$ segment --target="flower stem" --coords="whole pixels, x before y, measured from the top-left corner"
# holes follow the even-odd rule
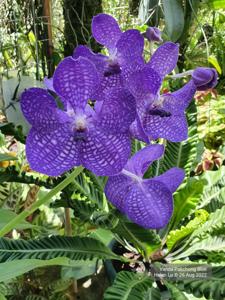
[[[33,203],[30,207],[23,211],[13,219],[0,230],[0,237],[4,236],[6,234],[16,227],[16,225],[23,221],[36,210],[42,205],[46,203],[54,196],[63,189],[71,183],[74,179],[77,176],[83,171],[83,167],[79,166],[61,182],[55,187],[46,195],[37,201]]]
[[[181,78],[192,75],[192,74],[194,70],[189,70],[187,71],[173,75],[170,75],[167,77],[175,79],[177,78]]]
[[[64,209],[65,215],[65,236],[72,236],[72,228],[71,223],[70,208],[66,208]],[[73,298],[74,300],[77,299],[78,288],[77,281],[75,278],[73,278],[72,285],[73,292],[74,296]]]

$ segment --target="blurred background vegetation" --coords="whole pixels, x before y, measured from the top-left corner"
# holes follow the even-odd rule
[[[215,0],[169,0],[12,0],[0,0],[0,103],[2,112],[0,116],[0,203],[1,211],[0,221],[5,222],[14,216],[3,213],[7,208],[18,214],[55,184],[54,180],[30,172],[24,153],[24,141],[28,128],[20,113],[18,102],[20,93],[24,88],[32,86],[42,86],[42,81],[46,76],[51,77],[55,68],[62,58],[72,54],[74,48],[79,44],[87,44],[95,51],[101,50],[100,46],[95,43],[91,35],[90,28],[92,16],[100,12],[110,13],[118,20],[123,30],[130,28],[137,28],[144,32],[148,26],[158,26],[163,32],[163,40],[171,40],[180,44],[180,56],[176,72],[180,73],[198,66],[206,66],[215,67],[219,75],[219,83],[215,90],[197,93],[195,100],[197,114],[191,110],[189,116],[189,141],[182,143],[168,144],[168,152],[167,161],[160,162],[160,166],[154,166],[163,171],[166,164],[174,167],[174,159],[177,166],[185,167],[191,177],[203,175],[210,170],[219,172],[224,164],[225,146],[225,30],[225,1]],[[57,266],[50,274],[48,268],[34,271],[15,280],[0,284],[0,299],[36,300],[53,299],[71,299],[71,274],[67,274],[68,270],[61,271],[61,276]],[[47,206],[43,206],[29,220],[35,227],[26,231],[12,232],[13,237],[21,236],[25,238],[41,237],[56,233],[64,233],[64,214],[62,209],[57,207],[51,209]],[[217,193],[214,198],[208,186],[197,191],[199,199],[207,193],[207,199],[214,199],[219,206],[224,202],[225,191],[219,192],[221,185],[217,185],[218,180],[214,180]],[[79,234],[84,234],[93,226],[83,222],[79,223],[79,216],[75,216],[79,225],[72,229]],[[168,78],[164,85],[165,90],[174,90],[182,84],[181,80],[172,80]],[[96,267],[92,265],[85,269],[84,273],[77,275],[77,279],[93,273]],[[77,190],[75,198],[83,199],[84,195]],[[83,300],[93,299],[93,294],[86,294]],[[98,292],[97,299],[101,299],[102,290]],[[91,178],[87,175],[84,180],[91,182]],[[190,188],[186,188],[186,193],[190,193]],[[71,270],[76,274],[81,270]],[[198,197],[190,194],[185,197]],[[150,54],[146,51],[146,58]],[[183,160],[179,162],[181,154]],[[208,209],[213,211],[213,206]],[[211,201],[205,201],[206,205]]]

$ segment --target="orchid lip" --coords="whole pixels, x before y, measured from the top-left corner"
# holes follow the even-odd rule
[[[166,117],[170,117],[172,115],[171,113],[166,111],[162,109],[154,108],[156,109],[150,109],[148,112],[150,115],[162,117],[162,118]]]

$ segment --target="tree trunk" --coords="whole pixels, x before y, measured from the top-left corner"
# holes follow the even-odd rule
[[[92,17],[97,14],[102,12],[102,0],[63,0],[63,9],[65,24],[64,32],[65,36],[65,43],[64,52],[65,56],[71,55],[75,47],[79,44],[85,44],[91,47],[94,51],[98,51],[99,47],[96,43],[91,36],[91,25]]]

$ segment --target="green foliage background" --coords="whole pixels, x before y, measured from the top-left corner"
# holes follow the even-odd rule
[[[49,197],[49,192],[64,180],[65,176],[55,179],[32,172],[27,164],[24,152],[25,135],[27,130],[18,108],[19,93],[27,86],[41,85],[40,81],[46,76],[50,76],[52,71],[67,52],[67,37],[64,29],[70,22],[63,12],[66,1],[54,0],[51,7],[52,19],[51,26],[54,49],[51,55],[47,52],[49,45],[49,37],[46,32],[48,23],[43,14],[43,1],[32,1],[6,0],[0,3],[1,20],[0,33],[0,98],[2,107],[0,130],[0,231],[13,221],[15,226],[6,237],[0,237],[0,299],[21,300],[74,299],[74,284],[78,283],[78,293],[82,300],[95,299],[125,300],[170,299],[200,299],[223,300],[225,296],[225,168],[224,164],[225,110],[225,1],[221,0],[194,1],[190,0],[151,1],[113,0],[99,2],[98,9],[111,14],[117,18],[123,30],[132,27],[144,32],[148,25],[157,26],[162,29],[164,40],[172,40],[180,43],[181,52],[176,73],[200,66],[216,67],[220,78],[216,91],[200,94],[188,109],[189,136],[188,140],[180,143],[165,142],[166,149],[164,157],[149,169],[146,176],[153,177],[175,166],[184,168],[186,173],[185,181],[174,196],[174,214],[168,226],[160,231],[146,230],[132,223],[112,207],[103,193],[107,178],[98,178],[84,169],[68,186]],[[212,275],[208,280],[156,281],[150,276],[152,267],[167,263],[182,263],[194,264],[211,264]],[[86,20],[81,14],[77,16],[88,44],[93,43]],[[25,219],[19,222],[14,221],[21,212],[27,210],[40,200],[42,204]],[[119,253],[114,253],[109,245],[113,238],[130,254],[126,258]],[[173,81],[168,77],[164,84],[163,88],[174,90],[180,87],[185,81],[178,79]],[[82,285],[84,281],[90,278],[98,283],[99,292],[90,288],[85,290]],[[115,260],[120,266],[125,266],[113,282],[115,270],[108,260]],[[83,32],[73,27],[74,38],[80,43],[79,35]],[[71,223],[68,230],[68,219],[65,219],[65,212],[71,212]],[[133,142],[133,151],[144,146],[140,142]],[[70,1],[75,8],[78,1]],[[143,258],[151,262],[143,265]],[[134,273],[138,265],[140,273]],[[144,57],[150,58],[147,50]],[[104,289],[99,288],[104,280]],[[206,150],[211,153],[204,156]]]

